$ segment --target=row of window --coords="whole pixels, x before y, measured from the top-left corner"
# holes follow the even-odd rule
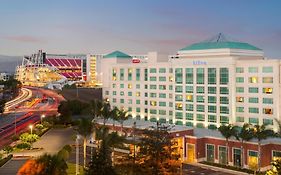
[[[262,98],[262,103],[265,104],[273,104],[273,98]],[[259,98],[257,97],[249,97],[248,99],[248,103],[259,103]],[[245,102],[245,97],[238,96],[240,97],[236,97],[236,102],[242,103]]]
[[[253,76],[251,77],[249,77],[248,80],[249,83],[259,83],[259,78],[261,77]],[[262,77],[262,83],[273,83],[273,77]],[[236,77],[236,83],[243,83],[245,82],[245,78],[243,77]]]
[[[271,66],[266,66],[262,67],[262,73],[273,73],[273,67]],[[259,68],[257,67],[248,67],[248,73],[257,73],[259,72]],[[244,73],[244,68],[242,67],[236,67],[236,73]]]
[[[262,88],[262,93],[268,94],[272,94],[273,92],[273,88],[272,88],[266,87],[268,88]],[[257,87],[249,87],[248,90],[249,93],[259,93],[259,88]],[[244,93],[245,91],[244,92],[244,87],[236,87],[236,92],[239,93]]]
[[[255,107],[249,107],[248,109],[248,113],[259,114],[260,110],[259,112],[259,108]],[[272,115],[273,113],[273,109],[271,108],[263,108],[262,110],[264,115],[265,114]],[[245,111],[245,109],[244,111],[245,107],[236,107],[236,112],[240,112],[244,113]]]

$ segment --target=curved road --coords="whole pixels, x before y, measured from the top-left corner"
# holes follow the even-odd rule
[[[32,96],[32,91],[26,88],[21,88],[21,92],[19,96],[14,99],[10,101],[6,102],[5,107],[5,113],[8,113],[10,109],[23,102],[29,100]]]

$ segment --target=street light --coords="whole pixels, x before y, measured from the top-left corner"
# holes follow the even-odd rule
[[[80,137],[78,134],[76,137],[76,174],[75,172],[76,175],[80,174],[79,169],[79,141]]]
[[[42,125],[42,121],[44,117],[45,119],[45,114],[43,114],[44,115],[41,115],[40,119]]]
[[[31,135],[32,133],[33,125],[29,125],[30,131],[31,129]]]

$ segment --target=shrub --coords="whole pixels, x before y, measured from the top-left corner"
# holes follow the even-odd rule
[[[8,145],[7,147],[6,145],[3,149],[6,153],[7,154],[8,154],[13,151],[13,148],[12,147]]]
[[[19,143],[19,144],[15,146],[19,149],[30,149],[31,147],[32,146],[28,143]]]
[[[19,136],[21,137],[19,137],[22,142],[25,142],[32,143],[38,140],[39,138],[39,136],[35,134],[24,133]]]
[[[35,128],[36,126],[36,130],[37,129],[41,130],[42,129],[45,127],[41,124],[36,124]]]
[[[67,160],[69,157],[69,152],[67,150],[63,149],[58,152],[58,157],[63,158],[61,159]]]
[[[69,145],[66,145],[62,148],[65,150],[69,152],[70,154],[72,150],[72,147]]]
[[[17,141],[19,138],[19,136],[17,135],[13,135],[11,139],[13,141]]]

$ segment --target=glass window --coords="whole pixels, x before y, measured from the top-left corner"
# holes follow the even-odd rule
[[[189,93],[193,93],[193,86],[186,86],[186,92]]]
[[[116,69],[112,69],[112,80],[114,81],[118,80],[117,79]]]
[[[197,114],[196,116],[196,120],[199,121],[205,121],[205,116],[202,114]]]
[[[244,107],[236,107],[236,112],[244,112]]]
[[[249,123],[252,124],[258,124],[259,122],[258,118],[249,118]]]
[[[198,84],[204,84],[204,68],[197,68],[196,71],[197,75],[196,73],[197,83]]]
[[[229,122],[229,118],[226,116],[220,116],[220,123],[223,124],[228,124]]]
[[[244,117],[236,117],[236,122],[244,122]]]
[[[226,87],[220,87],[220,94],[228,94],[229,92],[228,88]]]
[[[191,127],[193,127],[193,122],[186,122],[186,126]]]
[[[271,108],[263,108],[263,114],[267,114],[272,115],[273,113],[273,109]]]
[[[203,86],[199,86],[197,87],[196,88],[196,92],[199,93],[204,93],[204,87]]]
[[[136,89],[140,89],[140,84],[136,84]]]
[[[191,113],[186,113],[186,120],[193,120],[193,114]]]
[[[136,97],[140,97],[140,92],[136,92]]]
[[[227,164],[227,148],[223,146],[219,146],[219,163],[222,164]]]
[[[156,73],[157,72],[156,68],[150,68],[150,73]]]
[[[157,94],[155,93],[150,93],[150,97],[153,97],[151,98],[156,97],[157,97]]]
[[[258,67],[249,67],[248,70],[249,73],[258,73]]]
[[[216,94],[216,87],[208,87],[208,93],[211,94]]]
[[[193,95],[186,95],[186,101],[191,102],[193,102]]]
[[[116,95],[118,93],[115,91],[113,91],[113,95]]]
[[[144,75],[145,79],[144,77],[145,81],[148,81],[148,69],[145,69],[144,72],[145,77]]]
[[[234,161],[232,162],[234,162],[234,166],[241,167],[241,153],[242,155],[241,149],[235,148],[233,150],[233,157]]]
[[[169,85],[169,90],[173,90],[173,85]]]
[[[129,68],[128,71],[128,81],[131,81],[132,79],[132,68]]]
[[[263,83],[273,83],[273,77],[263,77]]]
[[[183,113],[181,112],[176,112],[175,115],[176,119],[183,119]]]
[[[123,96],[124,96],[124,92],[122,91],[120,91],[120,95]]]
[[[186,110],[189,111],[193,111],[193,104],[186,104]]]
[[[259,90],[258,87],[249,87],[249,93],[258,93]]]
[[[216,68],[208,68],[208,84],[216,84]]]
[[[214,162],[215,156],[214,158],[215,152],[215,146],[213,145],[207,144],[207,161],[210,162]]]
[[[157,106],[157,101],[151,100],[150,102],[150,106]]]
[[[204,128],[204,124],[202,123],[197,123],[196,126],[198,128]]]
[[[140,100],[136,100],[136,104],[140,104]]]
[[[164,93],[159,93],[159,98],[166,98],[166,94]]]
[[[136,69],[136,80],[139,81],[140,81],[140,69]]]
[[[159,73],[166,73],[166,68],[159,68]]]
[[[272,94],[273,92],[273,88],[263,88],[263,93],[268,94]]]
[[[249,107],[249,113],[257,113],[258,115],[259,111],[259,108],[251,107]]]
[[[244,87],[236,87],[236,92],[239,93],[244,93]]]
[[[263,67],[262,70],[263,73],[273,73],[273,67],[269,66],[270,67]]]
[[[124,69],[122,69],[124,68],[120,69],[120,80],[124,80]]]
[[[256,97],[250,97],[249,99],[249,103],[259,103],[259,99]]]
[[[141,109],[137,107],[136,110],[136,112],[141,112]]]
[[[175,95],[175,100],[178,101],[182,101],[183,99],[182,95]]]
[[[273,151],[273,156],[272,154],[273,158],[272,156],[273,160],[273,161],[277,159],[280,159],[281,157],[281,151]]]
[[[128,92],[128,96],[132,96],[132,92]]]
[[[229,104],[229,98],[227,97],[220,97],[220,104]]]
[[[157,114],[157,110],[155,109],[150,109],[150,114]]]
[[[228,68],[220,68],[220,84],[228,84],[229,80],[229,72]]]
[[[120,88],[124,88],[124,84],[120,84]]]
[[[175,92],[183,92],[183,87],[181,86],[176,86],[175,88]]]
[[[166,81],[166,77],[162,76],[160,76],[159,79],[159,81]]]
[[[208,106],[208,112],[211,113],[216,113],[216,106]]]
[[[182,78],[183,80],[182,68],[176,68],[175,71],[175,79],[176,83],[180,84],[183,83]]]
[[[208,115],[208,122],[216,123],[217,121],[216,115]]]
[[[204,112],[205,110],[204,105],[197,105],[197,112]]]
[[[116,103],[117,99],[116,101],[116,98],[113,98],[113,103]]]
[[[273,104],[273,98],[263,98],[263,104]]]
[[[200,103],[204,103],[204,96],[196,96],[196,102]]]
[[[253,77],[249,77],[249,83],[258,83],[258,77],[254,76]]]
[[[159,89],[162,90],[166,90],[166,85],[159,85]]]
[[[120,99],[120,103],[124,103],[124,99]]]
[[[236,77],[236,83],[244,83],[244,77]]]
[[[150,79],[150,81],[157,81],[156,77],[155,76],[151,76]]]
[[[238,96],[237,98],[236,96],[236,102],[238,102],[243,103],[244,101],[244,97],[242,97]]]
[[[273,120],[271,119],[263,119],[263,124],[268,125],[273,125]]]
[[[159,110],[159,115],[166,115],[166,110]]]
[[[242,67],[236,67],[236,73],[244,73],[244,68]]]
[[[220,113],[223,114],[229,114],[229,108],[226,106],[220,106]]]
[[[186,84],[193,84],[193,68],[187,68],[185,69],[186,73]]]
[[[157,86],[155,85],[150,85],[150,89],[157,89]]]
[[[208,103],[216,103],[216,96],[208,96]]]
[[[159,106],[166,106],[166,102],[159,102]]]

